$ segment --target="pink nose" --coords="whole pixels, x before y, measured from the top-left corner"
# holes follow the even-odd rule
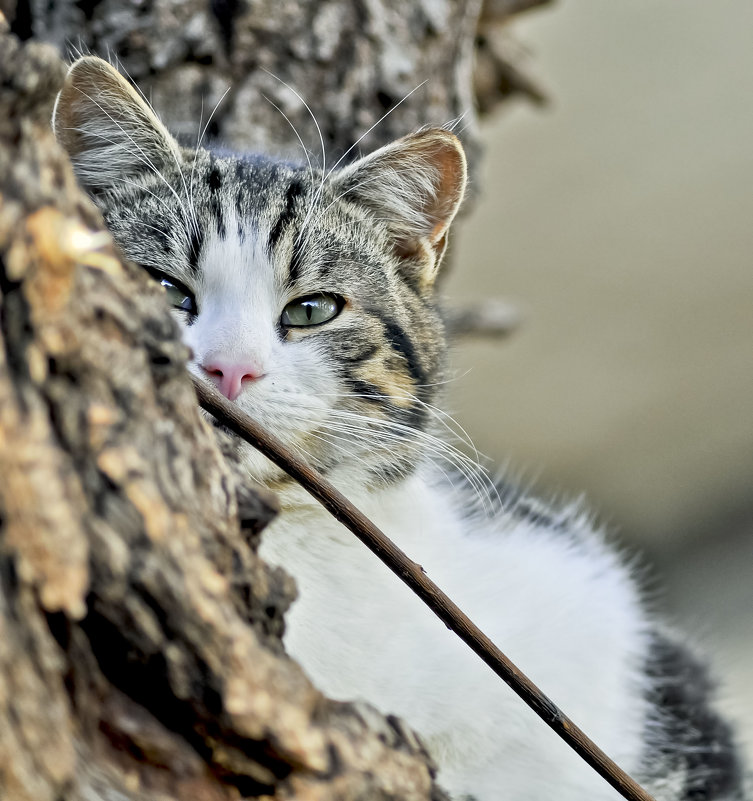
[[[210,363],[202,365],[203,369],[215,380],[216,385],[222,394],[226,396],[229,400],[234,401],[242,391],[244,381],[253,381],[260,377],[262,373],[258,366],[249,362],[235,362],[214,360]]]

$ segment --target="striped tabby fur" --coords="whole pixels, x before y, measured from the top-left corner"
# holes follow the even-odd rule
[[[88,56],[73,64],[56,106],[54,127],[82,182],[102,210],[108,226],[129,257],[169,283],[186,341],[193,349],[192,371],[218,380],[217,358],[249,364],[235,401],[324,472],[431,574],[546,691],[615,758],[664,801],[740,801],[740,770],[728,726],[713,712],[705,671],[649,615],[631,570],[579,509],[552,509],[505,484],[495,487],[440,435],[448,420],[435,405],[445,376],[446,345],[433,281],[466,183],[463,151],[453,134],[436,128],[411,135],[328,174],[306,165],[178,146],[129,84],[104,62]],[[266,533],[261,553],[295,575],[302,595],[288,617],[287,647],[325,692],[342,699],[363,696],[386,712],[397,712],[421,732],[454,799],[485,801],[604,801],[618,796],[555,737],[367,552],[261,456],[249,449],[241,453],[250,476],[281,491],[283,512]],[[322,293],[337,313],[319,325],[288,325],[285,310]]]

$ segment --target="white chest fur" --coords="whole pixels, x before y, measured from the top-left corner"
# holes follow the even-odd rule
[[[262,557],[285,568],[298,582],[300,596],[289,615],[285,645],[323,691],[340,700],[363,698],[385,712],[398,714],[420,732],[440,767],[440,781],[457,799],[469,794],[480,801],[610,799],[619,797],[555,735],[361,543],[318,506],[306,502],[287,508],[263,536]],[[576,537],[499,517],[481,522],[464,519],[446,493],[417,474],[396,488],[355,498],[358,505],[467,612],[498,646],[613,757],[630,771],[640,757],[645,706],[639,676],[645,649],[645,625],[634,586],[627,571],[583,521]]]

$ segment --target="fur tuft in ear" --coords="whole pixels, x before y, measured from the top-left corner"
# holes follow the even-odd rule
[[[53,117],[53,128],[58,141],[68,153],[80,182],[89,190],[105,189],[119,179],[148,170],[157,170],[168,160],[180,160],[180,149],[149,106],[125,78],[107,62],[95,56],[85,56],[74,62],[57,97]]]
[[[445,249],[448,229],[463,199],[467,179],[466,160],[462,145],[455,135],[443,129],[427,129],[402,138],[374,152],[342,170],[338,178],[344,195],[369,207],[382,219],[394,237],[395,251],[399,257],[417,268],[422,281],[430,283],[434,280]]]

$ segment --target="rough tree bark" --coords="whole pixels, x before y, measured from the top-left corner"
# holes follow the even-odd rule
[[[454,122],[469,156],[470,192],[462,213],[468,213],[480,188],[478,115],[487,114],[512,94],[522,94],[541,104],[544,94],[517,63],[521,51],[512,44],[507,25],[512,15],[550,0],[245,0],[68,0],[52,3],[42,0],[3,0],[13,6],[13,28],[19,35],[51,42],[64,52],[88,51],[101,55],[110,54],[143,90],[172,132],[188,143],[195,143],[205,130],[204,141],[302,159],[305,147],[314,163],[332,165],[362,136],[359,146],[365,153],[425,124],[445,125]],[[463,309],[448,308],[448,329],[458,335],[506,336],[517,327],[518,316],[503,300],[488,299]],[[306,103],[315,117],[322,134],[321,140]],[[359,148],[353,148],[345,158],[355,158]],[[453,263],[452,253],[444,261],[445,268]]]
[[[259,532],[274,513],[274,500],[242,484],[199,414],[185,367],[187,355],[161,295],[141,271],[120,259],[96,211],[78,190],[65,157],[52,140],[49,123],[52,102],[65,70],[52,47],[0,34],[0,798],[11,801],[262,798],[383,801],[444,798],[421,743],[405,725],[363,706],[325,700],[282,649],[283,614],[296,593],[291,580],[256,557]],[[396,2],[211,2],[55,3],[19,0],[7,10],[15,34],[117,53],[173,128],[195,138],[204,96],[203,120],[228,84],[234,87],[212,119],[208,136],[238,145],[292,150],[298,143],[284,118],[260,97],[265,92],[302,132],[310,123],[294,94],[260,68],[268,69],[314,101],[330,162],[425,75],[437,77],[372,132],[368,148],[425,122],[444,122],[471,108],[472,50],[480,13],[478,2],[420,2],[402,19]],[[516,4],[499,2],[485,12],[494,29]],[[496,89],[486,80],[487,106],[514,86],[501,76]],[[505,73],[504,59],[486,54],[486,68]],[[474,116],[464,134],[475,154]]]
[[[442,125],[463,118],[459,127],[475,180],[479,154],[477,107],[486,113],[509,95],[520,91],[538,100],[542,94],[512,61],[504,30],[512,14],[549,0],[321,0],[137,0],[95,0],[49,3],[44,0],[6,0],[14,5],[12,28],[22,36],[53,43],[63,52],[90,51],[100,55],[110,54],[143,90],[172,132],[194,143],[211,115],[205,139],[236,147],[301,157],[301,139],[313,158],[320,158],[320,140],[304,101],[308,102],[321,130],[329,165],[401,101],[398,113],[390,113],[360,143],[366,152],[426,124]]]

